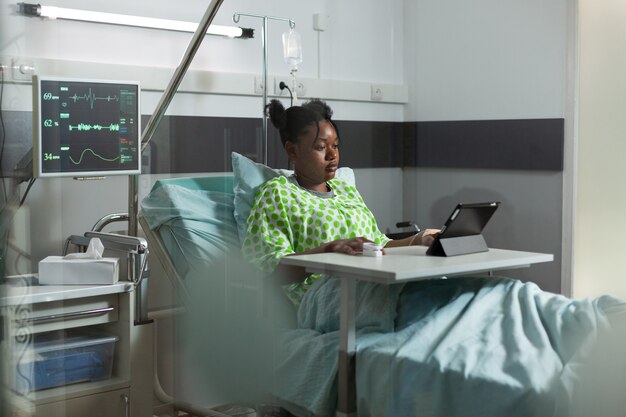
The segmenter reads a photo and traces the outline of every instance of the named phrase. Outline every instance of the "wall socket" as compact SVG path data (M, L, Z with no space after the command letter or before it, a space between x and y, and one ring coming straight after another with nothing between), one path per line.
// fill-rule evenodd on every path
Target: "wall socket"
M263 77L259 76L255 76L254 79L254 94L261 95L264 93L264 86Z
M35 73L35 69L34 62L31 60L20 58L13 58L11 61L12 77L14 81L31 81L32 77Z
M280 77L276 77L274 81L274 91L275 95L280 96L289 96L287 89L281 90L280 87L280 83L283 82L291 89L292 87L292 80L288 78L281 79ZM304 82L300 80L296 80L295 92L298 98L305 96L306 92L306 86Z
M12 81L20 81L31 82L32 77L35 73L35 65L33 60L22 58L14 58L3 56L0 59L0 68L2 71L5 82Z
M374 101L382 101L383 99L383 89L381 85L376 84L372 84L371 87L371 100Z

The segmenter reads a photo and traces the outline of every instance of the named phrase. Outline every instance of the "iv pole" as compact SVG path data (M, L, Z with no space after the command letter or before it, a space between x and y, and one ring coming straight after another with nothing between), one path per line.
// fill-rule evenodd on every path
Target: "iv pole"
M267 117L265 113L265 107L267 103L268 79L268 53L267 30L268 20L288 21L291 29L295 29L295 22L288 18L242 13L233 13L233 22L238 24L241 16L259 18L263 20L262 29L262 36L261 34L263 53L263 71L262 75L263 79L262 98L263 101L262 106L262 126L264 147L263 160L264 164L268 165L268 144L267 121Z

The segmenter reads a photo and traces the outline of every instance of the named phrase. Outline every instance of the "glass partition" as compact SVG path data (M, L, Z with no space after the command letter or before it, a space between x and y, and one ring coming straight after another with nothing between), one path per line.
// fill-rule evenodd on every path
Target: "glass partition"
M259 185L280 173L263 168L294 170L277 129L269 121L266 142L263 117L266 100L278 99L286 109L318 98L329 105L340 140L338 166L353 174L359 195L377 223L376 237L413 238L417 229L440 228L457 203L498 201L502 204L483 233L489 247L553 253L555 262L507 274L555 293L561 292L565 108L568 35L566 0L556 1L547 12L541 0L509 5L516 11L468 5L458 0L447 6L432 2L353 0L304 4L287 1L224 1L215 17L214 24L243 27L252 38L206 36L142 156L142 173L138 176L139 240L130 243L109 237L128 234L129 186L128 176L78 180L68 177L32 178L33 113L32 76L137 81L141 87L141 123L146 125L191 40L192 33L115 24L25 16L15 3L0 0L0 7L14 12L0 14L1 118L0 158L2 178L2 327L3 407L15 413L74 416L99 407L109 415L174 415L175 409L198 415L210 407L232 416L288 404L279 394L295 388L274 372L314 366L296 351L290 355L281 350L293 343L282 331L296 326L301 299L259 270L241 253L245 223ZM120 15L195 22L207 11L205 1L187 1L184 8L170 2L95 1L88 4L68 0L46 5ZM38 285L43 262L72 262L63 258L70 254L115 259L104 272L106 282L87 279L84 272L62 272L48 285ZM300 34L302 59L294 72L293 59L283 57L283 33L295 30ZM56 378L39 376L55 362L61 370ZM93 231L102 232L103 252L92 246ZM137 303L147 306L148 316L137 321ZM135 297L140 280L147 290L145 299ZM338 340L310 345L322 351ZM336 354L322 357L335 367ZM331 401L318 404L321 410L336 405ZM96 360L102 369L84 364ZM518 35L527 26L537 30ZM323 389L335 390L332 380ZM297 415L300 404L288 409Z

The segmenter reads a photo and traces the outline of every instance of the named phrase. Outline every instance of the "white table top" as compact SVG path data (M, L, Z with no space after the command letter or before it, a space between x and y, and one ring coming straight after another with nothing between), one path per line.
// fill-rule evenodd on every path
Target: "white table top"
M26 285L17 278L12 278L14 283L4 284L0 286L0 306L31 304L37 303L81 298L102 295L129 292L133 290L133 283L123 281L110 285Z
M549 254L515 251L499 249L491 249L485 252L448 257L427 256L425 252L427 248L423 246L411 246L385 249L386 255L379 257L355 256L337 253L329 253L306 255L297 255L285 257L281 260L282 264L305 267L309 273L321 273L343 277L389 284L436 277L478 273L482 272L527 267L532 264L553 261L553 255Z

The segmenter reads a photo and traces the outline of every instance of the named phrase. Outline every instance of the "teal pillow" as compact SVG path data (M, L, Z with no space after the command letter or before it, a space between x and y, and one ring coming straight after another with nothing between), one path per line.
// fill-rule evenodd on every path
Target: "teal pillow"
M282 169L273 169L265 165L255 162L240 154L232 152L232 161L234 180L234 217L237 224L239 238L242 244L246 234L247 222L258 188L267 181L278 176L290 176L294 171ZM343 167L337 170L336 174L336 178L340 178L352 185L355 185L355 179L353 170L351 168Z
M192 179L182 178L159 183L141 202L141 210L148 225L160 239L180 277L186 279L206 276L208 271L217 270L218 266L223 264L223 259L240 250L237 226L233 217L234 205L232 193L190 188L197 184ZM224 187L229 186L230 178L216 177L213 182Z

